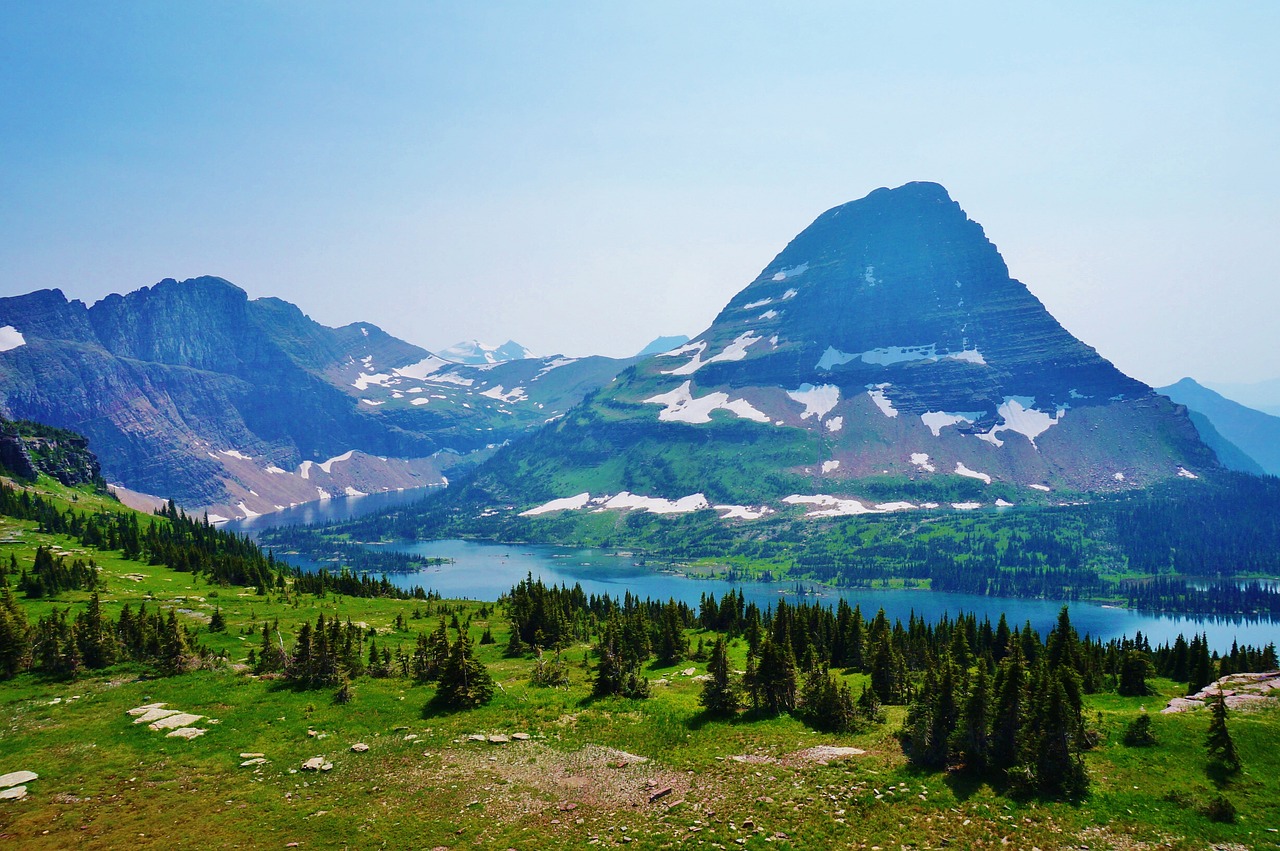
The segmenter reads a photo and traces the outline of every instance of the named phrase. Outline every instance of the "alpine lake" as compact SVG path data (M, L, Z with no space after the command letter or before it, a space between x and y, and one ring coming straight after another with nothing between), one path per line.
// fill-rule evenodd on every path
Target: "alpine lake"
M996 624L1003 612L1011 628L1029 622L1043 636L1053 627L1064 601L994 597L927 590L872 587L840 588L787 580L771 583L691 577L676 569L646 564L642 558L630 552L530 544L507 544L466 540L405 541L368 546L447 561L421 570L387 575L390 582L408 590L418 585L447 599L496 600L529 574L549 584L580 584L587 594L620 597L629 592L640 598L682 601L696 607L704 593L720 597L731 590L741 591L746 600L765 607L784 597L790 603L807 602L834 606L841 598L859 607L868 620L882 608L890 621L907 621L911 613L933 623L943 616L973 613ZM1154 646L1173 642L1178 635L1206 634L1211 648L1227 652L1233 642L1258 646L1280 642L1280 621L1260 618L1160 614L1078 601L1069 603L1072 624L1080 634L1104 641L1140 633ZM420 501L427 492L426 488L323 500L274 513L221 524L221 528L255 538L262 530L281 526L335 523ZM295 555L276 553L277 557L306 570L326 566Z

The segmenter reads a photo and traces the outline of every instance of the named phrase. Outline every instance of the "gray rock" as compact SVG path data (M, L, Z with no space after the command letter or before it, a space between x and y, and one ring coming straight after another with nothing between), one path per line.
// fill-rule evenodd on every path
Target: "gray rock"
M188 713L173 713L148 725L150 730L157 731L184 727L188 727L205 716Z
M19 785L0 791L0 800L20 800L26 796L28 788L24 785Z
M38 775L30 771L23 770L21 771L13 772L0 776L0 788L5 788L27 783L38 779Z
M267 760L263 757L255 757L246 760L240 763L240 767L248 767L267 763Z
M205 734L206 730L200 728L190 727L182 727L168 732L167 737L175 737L190 740Z
M354 744L351 748L351 752L362 753L369 751L369 746L363 742Z
M303 762L301 766L302 769L308 771L316 771L321 769L325 763L323 756L318 756L309 759Z

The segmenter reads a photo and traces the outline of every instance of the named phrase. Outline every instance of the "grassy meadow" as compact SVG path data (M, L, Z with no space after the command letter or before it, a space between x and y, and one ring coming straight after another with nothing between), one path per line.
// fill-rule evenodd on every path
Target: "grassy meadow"
M27 769L39 774L23 800L0 801L0 839L24 849L153 847L484 848L548 849L620 844L640 848L1243 848L1280 847L1280 778L1272 767L1280 740L1280 709L1232 713L1229 722L1244 768L1220 787L1206 771L1207 711L1160 716L1166 698L1183 693L1181 685L1157 679L1161 695L1142 699L1094 694L1086 702L1102 740L1087 756L1092 791L1082 803L1017 800L990 785L910 768L895 737L905 710L889 706L887 723L855 735L824 735L789 717L709 720L698 703L705 662L646 669L654 684L650 700L591 699L587 644L568 649L572 683L567 689L530 686L531 660L503 658L509 628L499 608L483 619L480 602L323 598L208 585L194 576L83 549L74 539L40 534L31 523L0 518L0 559L29 564L37 545L57 546L73 557L93 557L103 572L103 609L114 619L123 604L174 607L221 661L190 673L161 678L142 667L122 665L65 682L24 674L0 685L0 774ZM322 613L376 628L378 646L411 648L418 632L434 629L441 611L470 621L473 640L490 626L498 644L476 647L500 687L489 706L447 714L429 707L434 688L403 679L358 678L350 704L335 704L332 691L296 691L279 679L254 676L244 665L264 622L278 621L285 635ZM204 716L205 735L186 741L135 723L126 711L152 702ZM1152 713L1155 747L1129 748L1120 743L1123 730L1145 705ZM88 594L68 591L55 600L23 601L32 622L54 606L82 605ZM1225 794L1239 813L1234 823L1215 822L1202 811L1217 794ZM44 491L89 508L98 498L45 485ZM746 644L740 638L729 647L736 670L745 668ZM302 771L302 762L318 755L333 764L330 771ZM206 631L215 606L227 620L226 633ZM862 754L834 756L822 746L861 749ZM714 634L690 631L691 645L714 640ZM849 675L856 693L865 677ZM494 744L488 736L522 736Z

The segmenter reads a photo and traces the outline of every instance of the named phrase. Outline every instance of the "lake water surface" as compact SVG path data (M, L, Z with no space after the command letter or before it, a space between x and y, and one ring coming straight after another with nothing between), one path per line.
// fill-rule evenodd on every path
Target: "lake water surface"
M676 599L696 606L704 592L719 597L731 589L741 590L746 598L764 607L783 596L791 603L801 599L795 593L795 583L728 582L723 580L694 579L642 565L632 556L609 551L524 544L502 544L457 540L407 541L379 546L395 551L447 559L451 562L415 572L388 576L395 585L408 589L418 585L447 597L494 601L529 573L549 584L581 584L586 593L622 596L627 590L642 598ZM1003 611L1012 627L1028 621L1043 635L1053 626L1062 604L1058 601L1013 599L920 590L870 589L835 589L813 586L819 596L807 598L831 605L841 598L860 607L868 619L882 607L890 619L906 620L912 612L932 622L944 615L973 612L996 623ZM1280 623L1271 620L1150 614L1087 603L1072 603L1071 619L1078 632L1106 640L1140 631L1155 645L1173 641L1178 634L1207 633L1211 647L1227 651L1233 641L1252 645L1280 644ZM283 512L226 524L223 528L251 535L274 526L338 521L421 500L426 493L421 489L315 502ZM315 567L315 563L288 558L306 569Z

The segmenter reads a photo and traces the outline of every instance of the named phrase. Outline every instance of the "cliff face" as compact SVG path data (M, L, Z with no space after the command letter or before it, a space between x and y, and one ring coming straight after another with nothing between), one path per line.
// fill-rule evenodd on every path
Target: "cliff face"
M76 433L31 422L0 420L0 466L18 478L33 479L39 474L46 474L69 486L92 485L105 490L97 457L89 450L87 438Z

